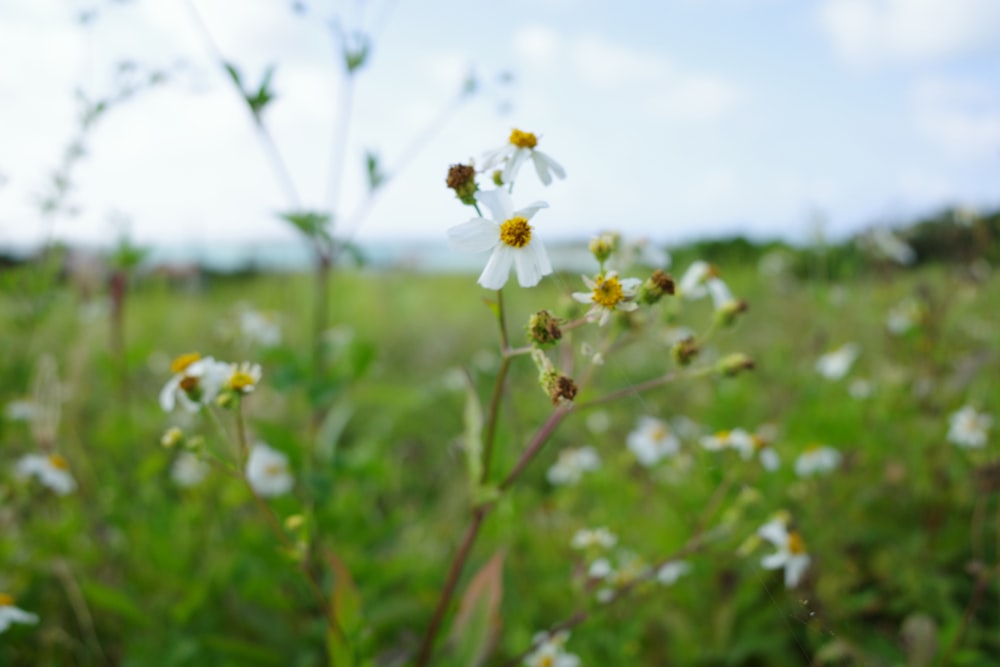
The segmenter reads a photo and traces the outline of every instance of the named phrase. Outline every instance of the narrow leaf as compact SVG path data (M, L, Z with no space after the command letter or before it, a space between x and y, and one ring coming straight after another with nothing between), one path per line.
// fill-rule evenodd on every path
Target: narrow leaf
M459 604L459 608L453 624L450 638L454 649L455 664L471 667L477 667L486 661L498 641L502 622L500 611L503 589L503 563L504 555L502 551L494 555L471 580Z

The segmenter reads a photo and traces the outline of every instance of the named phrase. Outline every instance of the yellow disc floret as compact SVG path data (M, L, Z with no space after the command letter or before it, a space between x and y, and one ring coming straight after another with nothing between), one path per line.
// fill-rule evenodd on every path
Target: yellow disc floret
M65 458L57 454L53 454L48 457L49 462L54 468L62 470L67 470L69 467L68 463Z
M536 147L537 143L537 138L535 134L528 132L524 132L516 128L512 130L509 141L509 142L514 145L520 148L525 148L532 149Z
M201 355L198 353L187 353L176 357L171 363L171 372L175 374L181 373L183 372L194 363L201 359Z
M599 276L593 289L593 293L592 298L594 303L606 308L613 308L618 304L625 300L623 289L616 276Z
M806 546L804 540L798 532L794 531L789 531L788 535L787 548L789 552L794 555L798 555L806 553Z
M531 239L531 233L532 229L526 218L520 216L516 216L500 224L500 241L513 248L522 248L528 245Z
M254 388L255 383L255 379L250 373L240 370L233 373L228 382L230 388L235 391L243 393L246 393Z
M4 593L0 593L0 607L13 606L15 601L11 595Z

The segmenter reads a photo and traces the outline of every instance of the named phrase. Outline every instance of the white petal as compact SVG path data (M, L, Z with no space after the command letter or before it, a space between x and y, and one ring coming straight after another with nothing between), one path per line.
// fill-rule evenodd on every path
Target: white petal
M565 177L565 170L556 162L546 154L538 150L534 150L531 155L537 174L544 185L550 185L552 180L550 171L561 179Z
M766 448L760 452L760 460L764 468L769 471L774 471L780 467L780 460L778 455L772 448Z
M514 147L508 143L499 148L490 150L485 152L482 157L482 164L478 171L485 171L493 168L500 164L505 158L513 152Z
M520 216L525 218L530 221L533 216L541 209L548 208L549 205L545 202L537 201L519 210L513 212L512 216Z
M502 176L502 180L505 185L513 183L521 167L529 154L529 150L519 148L511 155L503 172Z
M531 244L523 248L512 250L518 282L523 287L532 287L538 284L541 279L542 275L537 264L535 256L531 249Z
M493 222L480 218L475 218L448 229L447 233L450 246L456 251L475 253L484 252L493 248L499 241L499 226Z
M785 545L788 540L788 535L787 528L784 523L779 519L775 519L765 524L759 528L757 532L759 536L780 547Z
M764 557L761 561L762 566L767 569L777 569L785 566L788 561L787 553L782 552L778 552Z
M572 298L579 302L588 304L593 302L593 294L590 292L576 292L572 294Z
M541 239L534 239L526 249L533 253L535 257L535 261L542 275L548 275L552 273L553 269L545 247Z
M174 375L165 385L161 391L159 398L160 405L163 410L168 413L173 411L175 406L175 397L181 379L180 375Z
M477 191L475 195L476 200L485 205L489 210L493 221L500 224L514 216L513 204L507 192L501 189L496 189L485 191Z
M492 253L487 264L477 282L486 289L500 290L507 282L512 265L514 261L513 253L513 249L503 244L499 244Z
M796 586L810 563L809 555L801 554L789 558L785 567L785 583L787 588L792 588Z

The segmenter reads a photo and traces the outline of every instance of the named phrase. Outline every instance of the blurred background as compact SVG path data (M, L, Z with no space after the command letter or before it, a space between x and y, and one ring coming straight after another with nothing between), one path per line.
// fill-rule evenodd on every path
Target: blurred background
M295 230L275 214L285 209L334 210L333 231L388 257L411 254L422 244L443 246L445 229L467 217L444 187L446 168L505 142L513 126L540 135L540 148L565 166L570 176L557 188L544 189L534 178L521 179L514 201L547 200L552 207L540 221L548 239L585 239L605 227L668 244L737 235L799 243L843 239L874 226L900 226L947 211L985 214L1000 205L1000 6L992 0L682 0L608 3L597 0L517 0L501 4L413 1L288 2L280 0L36 0L4 3L0 10L0 217L0 245L22 251L53 239L106 248L126 231L136 243L179 256L245 258L295 265L310 259ZM268 101L260 116L273 142L264 146L223 62L233 65L247 91L267 80ZM348 92L340 51L350 44L368 49ZM365 159L369 154L389 177L370 207ZM344 149L342 180L331 156ZM350 141L340 147L336 138L346 122ZM285 176L275 175L274 151L285 166Z

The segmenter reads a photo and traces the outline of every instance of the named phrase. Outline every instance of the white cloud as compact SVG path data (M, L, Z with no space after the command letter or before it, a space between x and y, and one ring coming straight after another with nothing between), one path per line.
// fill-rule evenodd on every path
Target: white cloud
M969 161L994 159L1000 155L1000 93L993 87L979 82L935 79L923 81L917 85L913 96L914 114L917 131L950 158Z
M820 9L820 19L838 55L844 60L855 65L866 65L894 61L910 61L949 56L978 48L1000 39L1000 4L994 0L825 0Z

